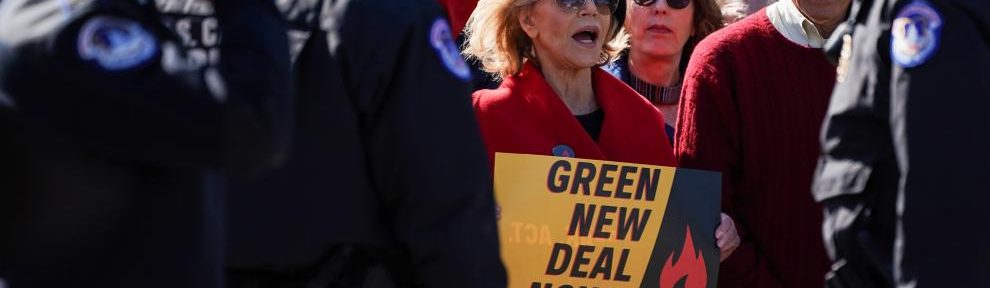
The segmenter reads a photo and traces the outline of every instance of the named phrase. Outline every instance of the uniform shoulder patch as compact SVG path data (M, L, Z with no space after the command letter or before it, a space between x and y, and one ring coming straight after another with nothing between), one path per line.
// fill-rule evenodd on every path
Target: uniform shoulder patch
M78 35L77 47L79 57L86 61L93 61L104 69L112 71L119 71L133 68L143 64L154 58L158 50L158 44L154 37L137 22L123 18L111 16L97 16L85 21Z
M940 15L927 1L915 0L903 7L892 22L891 33L891 56L894 62L905 68L915 67L924 63L934 54L939 45L942 23L942 19Z
M444 64L449 71L462 80L469 81L471 76L471 72L467 64L461 56L458 48L452 38L451 29L446 19L438 18L433 23L430 34L430 41L431 45L438 54Z

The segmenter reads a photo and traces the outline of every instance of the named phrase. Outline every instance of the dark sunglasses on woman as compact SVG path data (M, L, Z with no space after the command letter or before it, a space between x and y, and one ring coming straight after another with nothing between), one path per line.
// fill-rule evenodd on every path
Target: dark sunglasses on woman
M674 9L682 9L688 6L691 0L664 0L667 2L668 6ZM650 6L660 0L634 0L634 3L641 6Z
M624 1L622 0L589 0L594 2L596 7L599 14L611 14L616 8L618 4L618 1ZM583 7L588 0L556 0L556 2L562 11L569 12L575 12L581 9L582 5Z

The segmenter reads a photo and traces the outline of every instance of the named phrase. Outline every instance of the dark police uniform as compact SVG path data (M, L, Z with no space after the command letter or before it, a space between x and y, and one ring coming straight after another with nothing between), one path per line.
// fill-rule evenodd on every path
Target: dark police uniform
M223 31L223 43L216 42L221 57L213 66L197 59L192 47L151 1L51 1L5 0L0 6L0 280L11 287L222 287L223 204L225 173L255 173L275 164L287 148L291 86L288 46L283 24L274 5L261 0L213 1L217 6L215 28Z
M220 59L219 43L221 39L220 35L219 24L212 0L154 0L161 22L177 36L178 40L186 49L188 59L196 65L216 65Z
M505 275L500 263L491 181L479 132L470 103L470 72L460 56L440 9L433 0L384 0L310 1L279 1L292 28L290 32L298 92L292 150L286 166L258 181L246 181L232 188L228 203L228 259L231 287L505 287Z
M837 29L829 45L838 57L838 77L823 133L823 152L814 189L816 199L824 204L826 216L823 232L830 255L835 262L827 280L829 287L990 287L987 265L990 261L990 231L985 223L990 196L986 176L990 159L990 66L990 3L984 0L864 0L853 3L848 21Z

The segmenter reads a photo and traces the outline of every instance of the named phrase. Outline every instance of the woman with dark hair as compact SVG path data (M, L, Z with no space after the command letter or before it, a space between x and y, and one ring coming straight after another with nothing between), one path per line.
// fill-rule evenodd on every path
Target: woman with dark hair
M715 1L711 0L626 0L627 7L624 24L624 36L628 38L629 46L617 61L605 67L607 71L618 77L660 110L665 120L664 127L668 142L672 144L680 96L680 90L682 76L694 47L700 40L723 26L723 15ZM721 259L728 257L739 244L733 220L723 212L721 216L722 223L716 231L716 240L721 252Z
M668 141L672 143L674 132L673 126L677 118L677 105L679 101L682 75L694 46L701 39L723 26L721 11L714 0L627 0L627 8L624 29L629 41L629 47L616 62L606 67L609 72L618 77L647 99L663 113Z

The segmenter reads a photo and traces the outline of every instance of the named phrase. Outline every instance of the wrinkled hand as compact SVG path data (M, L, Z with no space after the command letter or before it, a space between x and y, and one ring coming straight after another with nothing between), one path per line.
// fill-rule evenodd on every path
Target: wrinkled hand
M732 218L724 213L721 213L721 221L715 232L715 236L720 252L720 262L724 260L730 256L740 244L740 240Z

